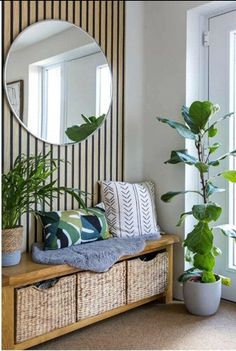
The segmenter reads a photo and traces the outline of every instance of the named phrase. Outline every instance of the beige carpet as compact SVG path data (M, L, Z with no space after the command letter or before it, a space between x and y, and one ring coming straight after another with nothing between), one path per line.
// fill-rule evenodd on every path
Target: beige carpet
M185 309L184 304L177 302L171 305L152 303L111 318L53 340L35 347L34 349L49 350L94 350L123 349L132 350L136 349L151 350L165 349L204 350L219 350L236 349L236 304L224 301L222 301L220 308L216 315L206 318L190 315Z

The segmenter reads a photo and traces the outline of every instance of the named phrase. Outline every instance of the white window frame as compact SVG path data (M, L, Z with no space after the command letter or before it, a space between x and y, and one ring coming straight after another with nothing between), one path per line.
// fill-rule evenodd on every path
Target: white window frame
M235 9L235 1L226 1L224 2L212 2L211 4L201 5L197 8L188 11L187 22L188 31L187 34L187 46L192 54L192 58L187 52L187 60L186 75L187 79L186 84L186 105L189 106L193 100L207 100L209 95L209 74L208 70L209 54L209 47L203 45L203 33L208 32L209 30L209 21L211 17L229 12ZM189 166L185 166L185 188L195 187L199 186L198 179ZM236 273L236 266L232 265L233 253L233 240L229 239L228 238L227 253L226 271ZM185 210L188 211L190 207L198 201L197 197L185 195ZM194 223L190 216L185 223L185 238ZM192 143L186 139L186 148L193 152L194 150ZM189 268L189 264L185 262L185 269Z
M42 70L42 85L43 89L42 94L42 102L43 110L42 109L43 116L47 117L46 118L42 118L41 133L41 137L46 140L47 132L47 122L46 124L47 119L48 103L47 99L48 93L48 83L47 79L48 77L47 72L48 70L53 68L60 67L61 69L61 99L60 114L61 118L60 123L60 142L59 144L64 142L65 134L64 136L65 124L65 97L64 99L65 93L65 82L64 78L66 74L65 73L65 66L64 62L58 62L58 63L47 65L44 66Z
M230 111L236 111L235 97L236 91L236 72L235 68L236 60L236 31L230 34L230 73L231 71L230 78L231 95L230 98ZM236 183L229 183L229 201L231 210L229 214L229 219L230 223L236 225ZM228 239L228 268L231 270L236 270L236 242L232 239ZM230 133L229 137L230 143L230 150L236 149L236 122L235 117L229 120L230 125L230 129L229 127ZM236 157L230 157L229 161L230 169L236 169Z
M102 115L101 114L101 69L106 67L107 68L109 69L109 65L107 64L103 64L105 65L101 65L97 66L96 73L96 116Z

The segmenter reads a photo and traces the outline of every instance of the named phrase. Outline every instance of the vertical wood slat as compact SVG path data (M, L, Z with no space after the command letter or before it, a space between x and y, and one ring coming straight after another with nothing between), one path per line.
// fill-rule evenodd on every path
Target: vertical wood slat
M52 179L57 181L57 185L80 188L94 194L92 198L88 200L88 205L95 204L98 200L98 191L97 180L104 179L123 180L123 104L124 58L124 10L125 5L123 1L63 1L39 0L25 1L4 1L2 14L3 20L3 53L5 58L11 43L21 31L31 24L46 19L58 19L67 20L75 25L80 26L92 36L100 44L108 59L113 75L113 102L105 123L94 135L89 137L87 141L71 146L52 146L41 141L31 135L22 127L11 113L5 97L4 98L2 122L3 130L2 135L3 167L3 171L7 172L16 157L22 152L28 155L51 151L54 159L68 160L70 164L60 164L59 170L53 175ZM29 250L33 242L42 240L42 234L41 225L32 217L27 214L20 219L25 228L24 250ZM67 195L66 197L62 196L52 200L49 206L42 206L48 210L59 210L74 208L78 208L76 201L72 201L71 197ZM35 203L35 209L40 209L39 204Z

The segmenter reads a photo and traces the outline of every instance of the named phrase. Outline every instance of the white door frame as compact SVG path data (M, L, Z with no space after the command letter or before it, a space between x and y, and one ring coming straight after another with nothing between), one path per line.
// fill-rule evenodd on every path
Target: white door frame
M204 46L204 33L209 31L209 20L213 17L236 10L236 1L213 1L209 3L190 10L187 12L187 36L186 67L186 105L189 106L193 100L208 100L209 94L209 76L208 72L209 60L209 48L206 42ZM199 174L194 168L187 165L185 167L185 189L195 189L199 187ZM199 201L198 197L190 196L186 193L185 200L185 207L186 213L195 204ZM190 215L185 222L185 238L192 229L194 222ZM195 152L194 146L192 141L186 139L186 147L191 153ZM185 262L185 269L189 269L189 264Z

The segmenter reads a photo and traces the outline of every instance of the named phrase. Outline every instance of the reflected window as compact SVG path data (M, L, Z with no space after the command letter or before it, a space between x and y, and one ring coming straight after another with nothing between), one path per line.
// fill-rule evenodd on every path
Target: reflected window
M62 100L63 92L63 88L62 84L63 78L63 64L58 64L44 67L43 72L43 83L44 87L43 92L43 98L44 114L45 118L42 119L42 137L47 140L52 140L53 143L61 143L61 132L63 124L63 98Z
M111 76L109 67L106 63L106 65L102 65L97 67L96 80L96 115L99 116L103 114L106 114L109 108L110 103L111 99Z

